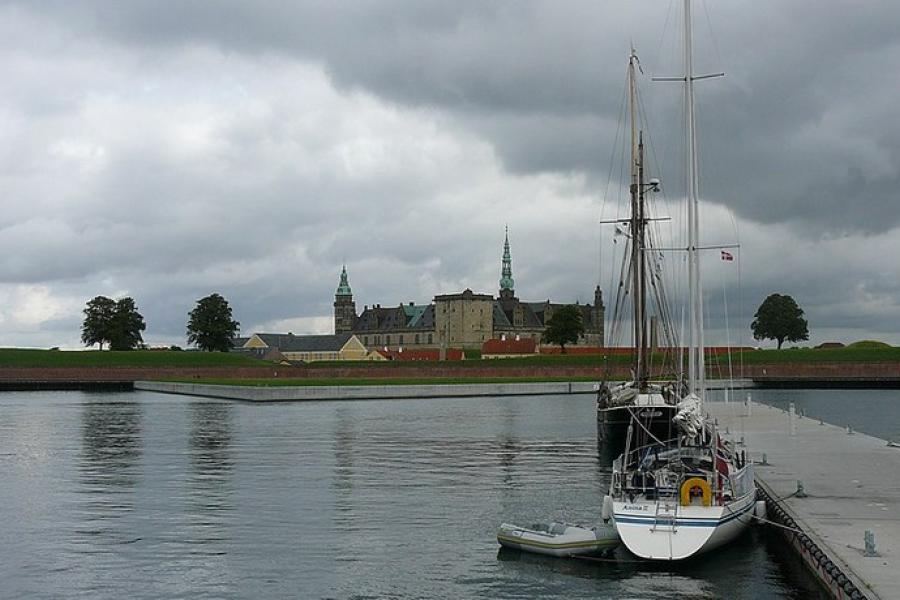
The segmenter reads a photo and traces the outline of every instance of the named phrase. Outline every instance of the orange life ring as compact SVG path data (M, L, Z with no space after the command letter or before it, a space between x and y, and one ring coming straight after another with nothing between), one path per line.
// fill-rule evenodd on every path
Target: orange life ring
M691 506L691 493L694 488L699 488L700 490L703 506L711 506L712 500L712 491L710 485L705 479L698 477L693 477L684 481L680 488L680 497L682 506Z

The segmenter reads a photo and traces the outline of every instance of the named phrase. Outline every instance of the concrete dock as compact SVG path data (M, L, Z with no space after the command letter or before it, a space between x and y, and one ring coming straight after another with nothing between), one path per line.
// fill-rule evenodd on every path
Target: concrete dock
M418 398L529 395L596 394L598 384L590 382L560 382L498 383L396 385L322 386L258 386L216 385L166 382L136 381L133 388L139 390L257 402L376 399L414 399Z
M900 448L889 446L887 441L797 415L763 404L738 402L709 402L705 409L736 442L744 438L748 450L755 461L757 482L769 500L769 517L778 520L772 508L782 516L781 520L802 533L782 528L787 538L810 568L837 598L879 598L885 600L900 598ZM865 536L867 530L874 534L874 553L866 549ZM802 482L806 498L797 493L798 480ZM760 464L764 453L769 466ZM853 585L859 593L854 596Z

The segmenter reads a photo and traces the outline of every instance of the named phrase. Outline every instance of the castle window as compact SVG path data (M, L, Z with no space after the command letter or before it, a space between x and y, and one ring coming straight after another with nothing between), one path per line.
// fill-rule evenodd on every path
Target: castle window
M389 335L386 336L386 340L385 344L389 346L391 343L391 336Z
M415 344L419 344L420 342L420 336L419 334L415 334Z
M364 345L368 346L369 345L368 336L365 336L364 339Z
M429 333L428 336L428 344L432 344L433 342L433 334Z
M400 335L399 336L399 342L398 342L401 346L404 342L404 339L402 334Z

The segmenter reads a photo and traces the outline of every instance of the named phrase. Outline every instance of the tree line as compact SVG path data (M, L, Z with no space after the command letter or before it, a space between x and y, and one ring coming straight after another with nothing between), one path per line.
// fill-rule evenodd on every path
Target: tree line
M142 332L147 328L133 298L125 297L115 300L102 296L97 296L86 303L81 340L87 346L99 345L101 351L106 343L110 350L131 350L143 346ZM229 351L241 324L232 318L232 310L226 299L216 292L197 301L194 309L189 312L186 330L188 342L205 351ZM809 339L808 325L803 311L790 295L772 294L762 302L750 327L755 339L771 339L776 341L780 350L783 341L797 341ZM564 354L566 344L575 344L584 331L581 313L577 306L565 306L556 311L547 321L542 340L547 343L559 344Z
M109 350L131 350L144 347L142 333L146 328L146 324L133 298L125 297L116 300L103 296L98 296L86 302L81 339L86 346L98 345L101 352L107 343ZM232 346L232 340L239 330L240 323L232 318L232 310L225 298L215 293L198 300L188 315L186 330L188 342L205 351L229 351Z

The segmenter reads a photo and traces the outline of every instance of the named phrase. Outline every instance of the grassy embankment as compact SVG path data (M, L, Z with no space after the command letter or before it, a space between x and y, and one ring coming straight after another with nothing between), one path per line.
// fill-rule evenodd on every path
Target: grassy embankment
M736 352L732 353L732 361L736 364L742 359L745 364L807 364L840 362L855 363L893 363L900 362L900 347L885 347L862 345L852 345L843 348L825 349L798 348L777 350L773 349L746 351L742 353ZM719 362L725 362L726 355L718 357Z
M471 360L448 362L360 361L318 362L307 365L309 378L190 379L195 383L243 385L301 385L305 386L435 384L577 381L595 381L596 375L556 376L546 372L555 366L597 368L604 366L626 366L630 360L629 355L616 355L604 357L593 355L543 355L520 358L496 360ZM0 349L0 367L43 368L135 367L150 368L257 367L271 369L273 364L234 354L173 351L133 351L129 352L95 351L64 351ZM731 355L732 366L763 364L869 363L900 363L900 347L886 347L882 344L865 342L838 349L809 349L759 350L736 352ZM542 367L544 373L517 377L493 377L483 370L492 367ZM325 372L333 368L365 370L379 375L371 377L330 377ZM451 365L456 368L472 372L471 376L442 377L428 374ZM421 375L414 377L392 377L386 372L404 367L418 369ZM727 364L727 354L709 359L711 369L720 369ZM322 371L323 376L316 376L316 371Z
M31 349L0 349L0 367L27 368L74 368L97 367L133 367L156 368L183 367L221 367L234 366L247 367L272 365L247 357L233 354L200 352L162 351L62 351Z
M320 362L308 364L311 375L316 371L339 367L355 367L375 369L393 369L415 365L422 370L424 377L410 378L378 377L374 378L336 378L312 377L301 379L217 379L193 380L194 383L261 386L323 386L364 385L443 384L534 382L572 381L595 381L595 376L568 376L564 377L544 376L502 377L479 376L476 370L496 366L522 367L585 366L600 366L604 362L599 356L582 355L574 356L544 355L524 358L496 360L470 360L454 362L453 366L472 370L472 377L441 378L427 376L429 369L438 368L448 363L430 362L411 363L399 361L393 362ZM839 362L854 363L891 363L900 362L900 348L860 346L834 349L807 349L757 350L733 353L731 357L733 369L740 364L809 364ZM710 370L721 369L727 366L728 354L709 358ZM627 365L631 358L626 355L614 355L607 358L609 365Z

